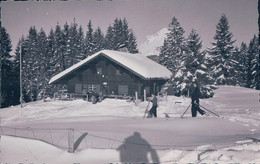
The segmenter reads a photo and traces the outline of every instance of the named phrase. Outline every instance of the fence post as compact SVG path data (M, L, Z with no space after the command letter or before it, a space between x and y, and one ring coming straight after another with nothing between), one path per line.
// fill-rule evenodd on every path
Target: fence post
M138 98L138 93L139 92L135 91L135 103L137 106Z
M144 89L144 103L146 100L146 89Z
M167 96L168 98L167 90L166 92L166 103L167 101Z
M69 130L68 128L68 152L70 153L74 153L75 152L74 149L74 129L70 128Z

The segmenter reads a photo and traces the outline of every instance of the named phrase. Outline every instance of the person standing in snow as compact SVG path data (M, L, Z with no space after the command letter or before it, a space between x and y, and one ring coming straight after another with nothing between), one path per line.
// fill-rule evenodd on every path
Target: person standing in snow
M99 94L97 93L95 89L93 89L92 92L92 103L95 104L97 103L99 98Z
M191 111L192 113L192 117L196 117L197 115L197 111L202 115L206 114L206 112L204 110L200 109L199 104L200 90L197 84L195 83L193 83L193 87L194 89L191 95L192 105Z
M153 103L152 107L149 112L151 117L154 117L152 116L157 117L157 106L158 108L157 98L153 93L150 101L152 102L152 105Z

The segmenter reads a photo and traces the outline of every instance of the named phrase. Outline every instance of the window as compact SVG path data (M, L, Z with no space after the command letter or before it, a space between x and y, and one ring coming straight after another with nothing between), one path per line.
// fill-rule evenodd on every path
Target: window
M97 68L97 75L102 75L102 68Z
M150 87L145 87L146 93L147 94L149 95L150 93Z
M95 90L96 93L100 93L100 85L88 85L88 92L90 92L94 90Z
M118 94L123 95L128 95L128 85L118 85Z
M122 72L118 69L116 69L116 75L120 76L121 74L122 76Z
M75 84L75 93L77 94L81 94L82 92L82 84Z
M85 87L87 90L87 84L83 84L82 91Z

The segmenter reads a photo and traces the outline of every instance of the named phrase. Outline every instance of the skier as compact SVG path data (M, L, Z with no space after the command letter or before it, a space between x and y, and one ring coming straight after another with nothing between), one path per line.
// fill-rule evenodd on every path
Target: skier
M200 109L199 104L200 91L198 85L197 87L197 83L193 83L194 90L193 91L191 97L192 103L192 107L191 109L192 113L192 117L196 117L197 115L197 111L202 115L206 114L207 116L207 114L204 110Z
M91 99L93 104L96 104L97 103L99 99L99 95L94 88L92 91L92 94Z
M157 117L157 106L158 108L157 98L153 93L152 96L150 100L150 103L151 101L153 105L152 106L152 107L149 112L151 117L154 117L152 116Z

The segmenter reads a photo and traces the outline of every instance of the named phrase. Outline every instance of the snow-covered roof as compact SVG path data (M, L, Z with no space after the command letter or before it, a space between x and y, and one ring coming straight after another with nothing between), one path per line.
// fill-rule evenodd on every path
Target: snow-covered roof
M102 55L115 62L119 64L125 68L133 72L137 75L145 79L158 79L156 78L165 79L169 79L172 75L172 73L165 67L140 54L133 54L124 52L109 50L102 50L90 56L76 64L72 66L60 73L56 75L50 79L49 84L51 84L62 78L67 75L76 70L82 66L88 63L97 57Z

